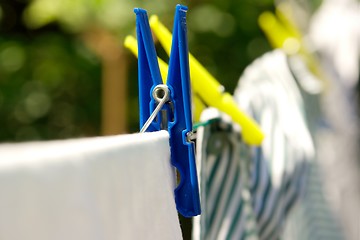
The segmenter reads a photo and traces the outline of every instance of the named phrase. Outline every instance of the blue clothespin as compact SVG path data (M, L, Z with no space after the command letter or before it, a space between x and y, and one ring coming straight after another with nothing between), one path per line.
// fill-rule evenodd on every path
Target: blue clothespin
M173 32L172 46L169 65L167 84L163 84L158 63L157 56L150 28L146 11L138 8L134 9L136 16L136 21L138 45L139 101L140 109L140 124L141 132L148 131L158 131L162 129L168 130L170 137L170 142L171 162L177 169L180 174L180 183L174 191L177 209L184 217L192 217L200 214L200 203L194 151L194 144L191 140L192 128L192 124L191 103L188 50L187 39L186 16L187 7L178 4L176 8Z

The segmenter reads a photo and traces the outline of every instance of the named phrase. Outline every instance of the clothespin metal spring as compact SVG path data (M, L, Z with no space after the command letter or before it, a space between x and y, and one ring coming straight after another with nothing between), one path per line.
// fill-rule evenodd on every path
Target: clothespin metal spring
M141 133L145 132L150 125L156 117L164 105L165 103L169 102L170 98L170 91L167 85L163 84L159 84L154 88L152 92L152 96L154 99L158 104L157 106L148 119L143 126L140 131ZM163 126L167 126L167 121L166 114L163 114L162 119L162 124L163 128L168 128Z
M154 99L158 104L148 119L145 123L140 131L140 133L144 133L150 125L154 120L160 111L164 112L166 114L162 114L162 124L161 122L162 129L167 130L167 124L168 120L167 117L166 110L161 110L164 105L168 103L168 104L172 104L170 100L170 90L167 85L163 84L159 84L154 88L152 92L152 96ZM186 138L187 142L192 142L196 140L196 133L195 131L191 131L186 134Z

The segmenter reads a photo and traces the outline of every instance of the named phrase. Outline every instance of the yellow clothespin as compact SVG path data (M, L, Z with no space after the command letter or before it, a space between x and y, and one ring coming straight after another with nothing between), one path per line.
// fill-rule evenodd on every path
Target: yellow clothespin
M254 145L258 145L262 142L264 135L262 131L256 122L240 110L232 96L229 93L225 92L223 86L199 63L190 53L189 55L190 73L193 90L207 105L217 108L227 114L237 123L242 127L243 136L246 143ZM170 54L171 33L166 28L159 20L157 16L152 16L150 19L150 24L151 28L168 55Z
M292 9L290 5L286 3L282 3L276 6L276 13L275 11L276 16L283 25L288 32L297 39L302 42L302 34L296 25L293 19L293 14Z
M129 35L125 38L124 44L125 46L126 47L131 50L132 53L137 57L138 57L138 48L137 41L133 36ZM167 77L168 71L168 66L162 59L158 58L158 60L160 71L164 84L166 84Z
M325 76L321 69L320 65L314 55L310 53L305 44L301 33L296 26L294 22L289 15L291 15L291 10L290 6L285 3L281 3L276 9L276 15L270 12L266 12L262 13L259 17L259 24L261 28L264 32L270 43L274 48L280 48L284 50L287 54L291 56L296 54L300 56L306 64L308 68L318 79L323 80L325 79Z
M259 16L259 24L261 28L264 32L270 43L274 48L282 48L286 53L290 55L297 54L300 52L301 45L301 41L298 36L297 36L286 29L273 13L266 11Z
M199 63L190 53L189 55L190 73L193 92L197 95L208 105L214 107L227 114L237 123L242 127L243 140L250 145L260 145L264 137L264 134L256 122L240 110L232 96L229 93L225 92L223 86ZM151 28L168 55L170 55L171 43L171 33L162 25L157 16L152 16L150 19L150 24ZM196 116L200 114L199 108L197 106L202 104L199 98L195 97L194 99ZM124 45L132 49L132 47L129 47L131 40L126 40ZM136 47L136 44L131 43Z

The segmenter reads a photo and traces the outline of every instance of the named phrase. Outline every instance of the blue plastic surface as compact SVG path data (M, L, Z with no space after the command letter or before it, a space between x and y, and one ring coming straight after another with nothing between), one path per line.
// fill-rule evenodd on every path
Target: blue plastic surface
M201 213L198 183L195 160L195 148L193 142L188 142L186 137L187 133L192 131L192 121L191 104L190 83L186 17L187 6L177 5L176 8L173 32L172 47L170 57L167 85L169 87L171 95L170 100L173 106L173 109L167 103L163 108L168 110L168 131L170 135L170 142L171 162L177 169L180 174L180 183L174 191L177 209L183 216L188 217L199 215ZM148 18L146 11L142 9L137 8L133 11L136 13L136 21L138 44L139 100L140 112L140 128L142 127L157 105L152 97L152 91L155 86L162 83L156 52L149 25ZM156 131L160 130L161 114L159 114L146 131Z

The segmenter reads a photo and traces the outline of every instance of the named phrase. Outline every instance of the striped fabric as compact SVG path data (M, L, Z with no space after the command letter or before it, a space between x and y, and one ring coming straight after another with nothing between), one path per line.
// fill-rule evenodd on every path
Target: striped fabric
M212 119L217 119L217 121L212 121L212 124L198 129L197 136L197 160L201 160L197 163L199 173L201 197L202 214L194 218L193 239L257 239L257 230L250 197L249 179L249 165L250 161L249 150L241 141L239 130L233 126L229 119L222 115L215 109L206 109L202 114L201 121L208 121Z
M295 58L288 59L286 55L279 50L266 54L266 55L251 65L245 72L235 93L240 105L252 112L259 121L269 137L263 143L262 150L270 163L275 163L280 159L272 154L281 149L286 149L291 151L283 156L288 164L294 164L301 168L293 172L285 170L285 174L289 174L290 178L294 176L298 184L292 184L294 193L293 198L283 212L284 233L278 227L280 239L303 240L331 239L338 240L344 239L340 225L330 205L324 189L324 185L321 167L316 159L310 134L315 137L318 129L324 124L321 118L321 109L319 101L319 95L321 88L318 81L306 70L304 65ZM269 107L275 122L267 131L265 121L261 119L265 116L264 110ZM273 128L279 128L285 142L282 144ZM281 225L281 222L273 218L269 220ZM273 239L266 235L261 235L261 239ZM292 205L296 206L289 215L288 212ZM277 171L271 170L270 175L274 177ZM266 150L266 146L271 143L272 147ZM301 178L296 177L297 172L301 174ZM254 198L262 196L254 193ZM307 170L301 170L302 163L303 165ZM281 208L273 211L282 212ZM258 201L266 201L267 198L261 199ZM298 199L297 205L292 202ZM302 190L303 185L308 186ZM257 215L258 220L262 217ZM285 215L288 215L285 222ZM302 192L303 196L299 197Z
M351 167L351 163L353 151L354 143L346 143L346 148L343 141L344 131L335 130L331 119L326 113L326 108L335 108L337 112L343 118L348 117L345 109L342 104L343 95L334 97L334 87L331 81L327 82L333 86L327 90L325 96L333 99L331 104L322 102L321 103L320 92L313 91L303 84L303 79L307 79L311 78L311 73L304 71L299 62L292 58L289 58L289 66L299 86L304 102L307 119L311 133L315 140L317 152L316 160L311 163L307 180L304 195L300 200L293 212L287 220L283 236L283 239L302 240L320 240L324 239L328 240L359 239L359 235L350 237L354 232L347 230L351 229L356 231L359 225L359 221L353 218L349 218L349 215L358 216L359 203L357 195L358 191L352 191L349 189L355 189L356 184L355 178L357 168ZM339 195L339 188L344 193L341 197L342 201L348 203L340 209L333 203L331 194ZM331 176L331 172L337 174L341 178L335 178ZM354 212L349 214L341 209L350 209ZM327 165L332 162L336 162L329 170ZM340 217L347 216L347 225ZM344 178L348 185L344 184ZM337 160L341 159L341 163Z
M287 66L285 55L279 51L274 51L256 61L246 69L235 92L235 97L240 105L244 109L258 121L266 135L265 139L261 147L250 147L241 142L240 131L221 115L211 114L207 111L203 112L202 121L208 120L215 117L220 117L219 122L204 127L198 131L197 150L198 166L201 189L202 215L194 220L193 239L280 239L286 217L297 201L303 190L309 163L314 157L314 146L306 122L302 97Z
M340 224L344 234L347 240L360 240L360 234L360 124L359 113L360 47L360 0L323 0L321 5L313 16L309 25L309 32L308 36L320 58L321 64L328 77L328 87L326 93L322 97L324 115L330 127L320 132L317 137L318 160L322 174L321 174L324 187L324 194Z
M283 239L300 240L341 240L345 239L343 232L340 226L339 220L335 218L334 214L331 209L328 202L327 197L324 193L323 189L322 174L318 164L315 163L310 166L309 176L307 180L307 187L305 190L304 196L299 202L287 220L286 223L283 235Z
M252 64L246 69L234 94L239 105L253 116L259 123L266 136L260 148L253 149L251 175L251 196L260 239L279 239L288 213L296 203L303 191L307 174L309 163L313 161L315 155L313 142L306 121L303 99L293 76L289 69L286 56L282 51L276 50L263 56Z

